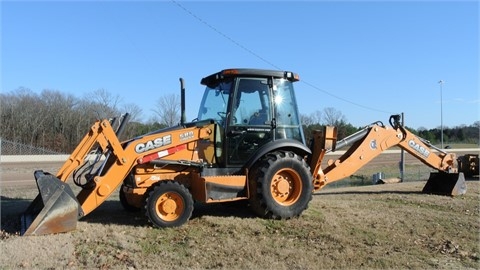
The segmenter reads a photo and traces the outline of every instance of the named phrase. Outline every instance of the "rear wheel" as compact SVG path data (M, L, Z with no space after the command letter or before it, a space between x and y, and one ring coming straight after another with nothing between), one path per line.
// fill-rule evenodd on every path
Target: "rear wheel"
M180 183L173 181L162 181L154 187L152 191L150 191L146 200L145 207L146 215L151 223L156 226L161 228L166 227L174 227L184 225L190 218L193 211L193 199L188 189Z
M251 172L249 176L250 188L252 195L250 199L251 207L258 215L262 217L278 219L297 217L307 208L312 196L313 189L312 178L309 168L305 161L295 153L291 152L278 151L268 154L258 162L258 164Z

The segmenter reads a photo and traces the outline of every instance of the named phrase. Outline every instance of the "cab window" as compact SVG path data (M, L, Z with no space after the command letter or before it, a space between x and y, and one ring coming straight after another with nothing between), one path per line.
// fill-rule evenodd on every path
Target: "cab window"
M214 119L220 124L224 125L227 115L228 102L230 95L231 90L232 82L221 82L214 86L207 86L200 107L198 115L198 120Z
M276 115L276 125L277 129L276 134L276 139L292 139L297 140L304 143L303 135L303 131L300 122L299 116L297 113L298 111L294 94L294 90L292 82L282 79L276 79L274 86L274 100Z
M269 88L266 79L257 79L243 78L238 81L238 88L236 96L234 99L233 110L233 116L230 122L233 125L269 125L271 120L269 92Z

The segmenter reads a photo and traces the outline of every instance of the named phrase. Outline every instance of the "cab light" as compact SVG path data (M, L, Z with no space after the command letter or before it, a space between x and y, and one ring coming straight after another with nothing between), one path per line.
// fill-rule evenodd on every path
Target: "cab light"
M238 70L234 69L226 69L228 70L224 70L222 73L225 75L235 75L239 73Z

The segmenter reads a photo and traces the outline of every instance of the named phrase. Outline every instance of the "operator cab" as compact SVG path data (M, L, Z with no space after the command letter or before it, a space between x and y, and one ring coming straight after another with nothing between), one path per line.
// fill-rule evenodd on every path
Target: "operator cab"
M217 123L217 129L215 133L215 152L217 163L229 167L239 167L246 163L261 147L270 142L289 139L305 144L304 137L298 113L294 92L293 82L298 81L298 75L291 72L251 69L226 69L202 79L201 84L206 86L203 98L199 108L198 121L212 119Z

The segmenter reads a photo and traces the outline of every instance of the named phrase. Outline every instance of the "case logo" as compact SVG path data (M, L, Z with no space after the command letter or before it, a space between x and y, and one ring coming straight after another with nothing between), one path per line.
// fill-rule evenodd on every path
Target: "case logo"
M135 146L135 152L137 153L141 153L154 149L159 148L163 146L168 145L172 143L171 136L172 135L165 135L167 136L160 137L153 140L150 140L144 143L140 143Z
M408 144L410 147L420 154L425 157L428 157L430 153L431 152L427 149L423 147L417 143L413 140L413 139L409 141Z

